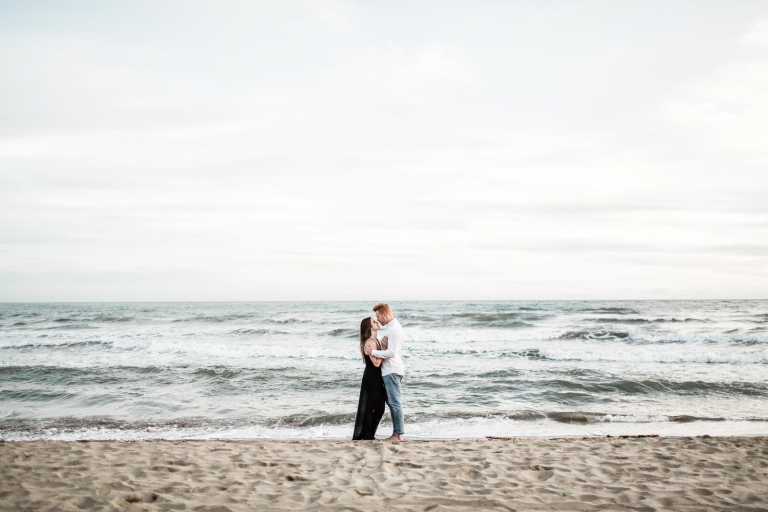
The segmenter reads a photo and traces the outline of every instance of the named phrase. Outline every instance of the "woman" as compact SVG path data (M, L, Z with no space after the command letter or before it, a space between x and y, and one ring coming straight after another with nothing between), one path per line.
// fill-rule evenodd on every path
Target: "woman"
M365 346L369 345L376 350L386 349L386 338L379 344L376 334L380 327L379 323L374 319L368 317L362 320L360 328L360 350L365 364L354 431L352 440L373 440L380 421L384 413L385 407L386 394L380 366L383 359L372 356L365 356Z

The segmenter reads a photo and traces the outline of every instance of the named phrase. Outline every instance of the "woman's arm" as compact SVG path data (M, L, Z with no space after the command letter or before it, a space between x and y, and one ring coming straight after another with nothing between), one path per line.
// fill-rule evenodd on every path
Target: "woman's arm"
M382 359L374 356L373 355L369 355L370 358L373 363L376 367L380 366L382 362ZM365 344L372 349L370 350L375 350L377 347L370 341L369 341Z

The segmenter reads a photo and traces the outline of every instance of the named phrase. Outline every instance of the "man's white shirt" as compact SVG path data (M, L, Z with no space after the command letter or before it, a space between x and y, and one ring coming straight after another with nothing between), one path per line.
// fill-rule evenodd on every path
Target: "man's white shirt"
M377 337L379 341L388 336L388 346L387 350L373 350L370 355L383 359L381 366L383 376L394 373L404 377L404 366L401 354L404 340L403 329L398 320L394 317L390 322L383 326L378 332Z

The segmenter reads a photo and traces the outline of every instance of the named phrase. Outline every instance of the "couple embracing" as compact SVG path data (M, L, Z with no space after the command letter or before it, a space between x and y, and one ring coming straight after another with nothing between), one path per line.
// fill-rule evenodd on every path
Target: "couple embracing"
M385 409L385 403L389 405L393 426L393 434L386 441L403 441L404 425L400 387L404 372L404 366L401 356L403 344L403 329L387 304L380 303L373 307L376 316L363 319L360 328L360 349L365 365L354 431L353 440L373 440L378 426Z

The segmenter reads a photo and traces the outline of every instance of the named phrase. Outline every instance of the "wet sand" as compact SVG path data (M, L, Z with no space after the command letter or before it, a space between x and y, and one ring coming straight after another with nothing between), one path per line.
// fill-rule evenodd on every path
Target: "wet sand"
M768 437L694 438L590 438L433 441L407 441L403 443L332 441L143 441L71 442L45 441L0 443L0 509L5 510L183 510L206 511L289 510L464 510L711 510L768 511Z

